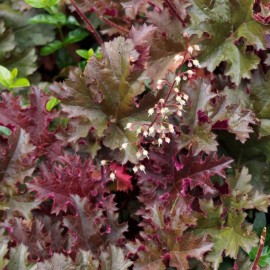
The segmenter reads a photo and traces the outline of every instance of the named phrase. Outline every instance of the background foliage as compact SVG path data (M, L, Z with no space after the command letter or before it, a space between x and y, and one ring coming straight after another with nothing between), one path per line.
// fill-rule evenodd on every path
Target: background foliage
M269 269L269 239L270 161L270 6L267 1L239 0L228 1L192 0L153 0L109 1L5 0L0 2L0 184L0 269L50 269L133 270L236 269ZM33 86L27 88L29 80Z

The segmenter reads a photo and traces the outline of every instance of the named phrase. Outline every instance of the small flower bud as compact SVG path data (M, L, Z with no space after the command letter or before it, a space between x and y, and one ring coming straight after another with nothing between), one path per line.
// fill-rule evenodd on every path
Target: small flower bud
M189 75L193 75L195 73L191 70L188 70L185 72Z
M175 93L179 93L179 89L178 88L174 88L173 90Z
M145 130L143 133L143 136L146 137L148 136L148 131Z
M163 80L158 80L157 83L156 89L160 90L161 88L162 90L163 84Z
M148 111L148 117L152 115L154 112L154 108L150 108Z
M142 154L148 158L149 158L148 155L148 151L144 149L143 150Z
M171 124L169 124L168 127L170 132L173 133L174 133L174 126Z
M194 50L199 51L201 50L199 46L200 45L195 45L193 46Z
M111 172L109 177L110 177L111 180L114 181L116 177L114 172Z
M165 137L165 141L166 143L170 143L170 141L171 141L169 137Z
M134 174L135 173L138 171L138 167L136 166L134 166L132 170L133 170Z
M139 151L136 153L136 157L139 159L142 155L141 151Z
M191 67L193 66L191 62L189 62L188 65L188 67L192 68Z
M176 96L176 100L177 102L181 102L182 101L182 97L178 96Z
M149 129L149 134L153 133L155 130L155 129L152 125Z
M174 60L176 62L181 61L185 58L181 55L179 54L177 55L175 55Z
M160 146L163 142L163 141L160 137L158 140L158 146Z
M178 85L180 82L181 81L181 77L180 76L176 76L175 79L176 84Z
M187 46L189 47L187 48L189 53L191 53L192 54L194 50L195 49L191 46Z
M200 65L199 61L195 59L194 61L193 59L193 62L194 66L199 67L200 67Z
M182 111L179 111L178 109L177 114L180 118L182 115Z
M132 127L132 123L127 123L125 130L126 129L130 129Z
M189 98L189 96L187 94L183 93L182 97L186 102Z
M104 166L106 165L107 161L105 160L101 160L101 165Z
M187 80L187 76L183 76L183 79L184 81Z
M164 104L165 100L163 98L159 100L160 105L161 104Z
M145 170L145 166L141 164L140 166L139 164L139 169L145 173L146 173Z
M186 101L182 99L179 101L179 104L183 106L184 105L186 104Z

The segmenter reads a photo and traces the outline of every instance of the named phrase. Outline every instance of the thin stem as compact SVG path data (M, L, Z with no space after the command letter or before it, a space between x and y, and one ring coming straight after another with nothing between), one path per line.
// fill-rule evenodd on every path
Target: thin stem
M260 239L260 243L258 251L255 259L251 270L257 270L258 268L259 259L260 259L263 249L265 241L266 233L266 227L264 227L264 228L261 235Z
M113 22L101 15L102 16L99 16L101 20L113 27L116 28L122 32L126 33L127 35L129 32L129 30L120 26Z
M99 44L100 45L104 44L103 43L103 41L96 30L95 29L89 20L85 15L79 8L74 1L75 0L70 0L71 3L74 7L77 12L81 18L85 23L89 32L91 32Z
M181 23L183 27L185 27L185 23L183 19L181 18L176 9L174 5L171 1L172 0L165 0L166 3L171 10L172 12L178 19Z
M176 81L174 80L175 81L171 84L170 89L166 97L162 106L163 108L165 107L168 100L170 96L173 91ZM187 50L185 50L184 56L181 64L179 68L180 70L180 71L177 75L181 74L181 69L184 64L186 60L187 52ZM149 126L149 127L148 131L152 125L156 122L160 115L159 112Z

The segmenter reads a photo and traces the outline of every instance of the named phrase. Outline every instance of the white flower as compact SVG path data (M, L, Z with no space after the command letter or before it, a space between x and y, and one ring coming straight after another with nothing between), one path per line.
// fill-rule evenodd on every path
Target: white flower
M154 108L150 108L148 111L148 117L152 115L154 112Z
M194 50L199 51L201 50L199 46L200 45L195 45L193 46Z
M166 129L163 125L160 125L160 130L163 131Z
M182 99L179 101L179 104L183 106L184 105L186 104L186 101Z
M180 82L181 81L181 77L180 76L176 76L175 79L176 84L178 85Z
M160 146L163 142L163 141L160 137L158 140L158 146Z
M187 80L187 76L183 76L183 79L184 81Z
M195 49L191 46L188 46L188 52L192 54L194 50Z
M176 96L176 100L177 102L181 102L182 101L182 97L178 96Z
M175 55L174 60L176 62L181 61L185 58L181 55L179 54L177 55Z
M200 65L199 61L195 59L196 60L193 60L194 67L195 66L200 67Z
M113 172L111 172L109 177L110 177L111 180L114 181L116 177L115 173Z
M101 165L104 166L106 165L107 161L105 160L101 160Z
M160 99L159 102L160 104L164 104L165 100L164 99Z
M189 70L185 72L189 75L193 75L195 73L191 70Z
M178 88L174 88L173 90L175 93L179 93L179 89Z
M182 115L182 111L179 111L178 109L177 114L180 118Z
M140 166L139 164L139 169L145 173L146 173L145 170L145 166L141 164Z
M139 159L142 155L141 151L140 150L136 153L136 157Z
M160 112L163 116L166 112L165 108L162 108L160 111Z
M148 131L145 130L143 133L143 136L147 137L148 135Z
M155 130L153 126L152 125L149 129L149 134L153 133Z
M122 149L126 149L128 145L128 143L123 143L120 149L121 150Z
M171 141L169 137L165 137L165 141L166 143L170 143L170 141Z
M144 149L143 150L142 154L148 158L149 158L148 155L148 151Z
M173 133L174 133L174 126L171 124L169 124L168 127L170 132Z
M138 167L136 166L134 166L132 170L133 170L134 174L135 173L138 171Z
M132 123L127 123L125 130L126 129L130 129L132 127Z
M186 102L189 98L190 97L186 94L184 92L182 97Z
M163 80L158 80L157 83L156 89L160 90L161 88L162 90L163 84Z
M192 68L190 67L192 67L192 63L190 61L188 64L188 67Z

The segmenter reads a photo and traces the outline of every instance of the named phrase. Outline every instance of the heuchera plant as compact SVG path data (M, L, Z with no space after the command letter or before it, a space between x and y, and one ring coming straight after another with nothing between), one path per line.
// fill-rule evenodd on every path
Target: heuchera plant
M9 270L22 269L40 270L59 269L119 270L251 269L268 269L270 244L268 207L270 200L270 50L270 6L268 1L252 0L163 0L99 1L71 0L65 4L58 1L41 1L27 0L26 3L50 13L35 15L42 23L52 20L59 26L59 16L80 21L97 41L86 45L79 38L73 50L88 61L71 68L67 79L52 82L46 92L35 85L29 91L28 101L6 89L0 98L0 268ZM2 34L9 33L3 25ZM0 57L11 57L0 53Z

